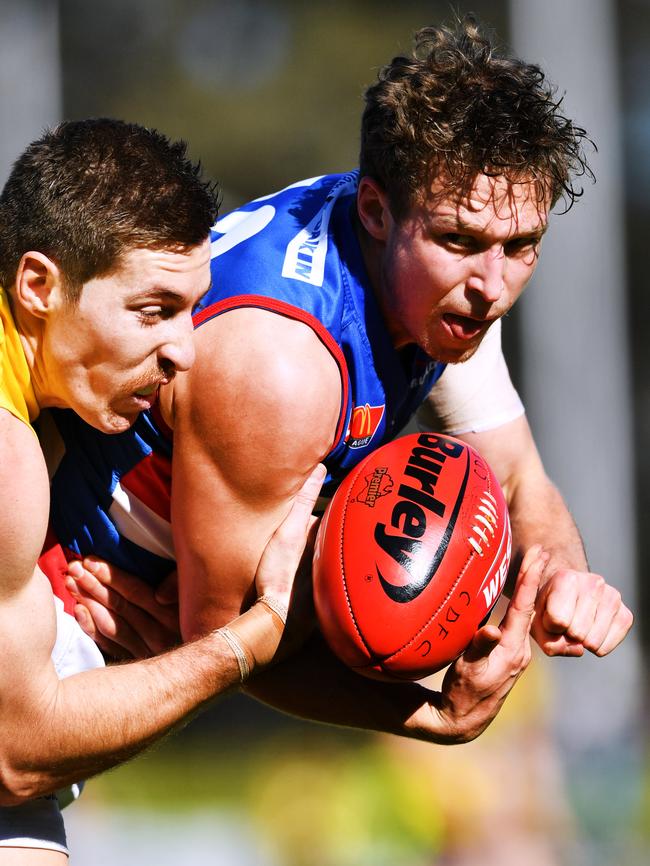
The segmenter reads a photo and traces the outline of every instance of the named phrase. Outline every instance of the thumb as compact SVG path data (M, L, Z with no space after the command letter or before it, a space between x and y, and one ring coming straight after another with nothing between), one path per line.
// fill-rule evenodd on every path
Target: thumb
M492 624L487 624L478 630L467 648L463 654L464 661L473 662L483 658L487 658L500 642L502 635L500 628Z

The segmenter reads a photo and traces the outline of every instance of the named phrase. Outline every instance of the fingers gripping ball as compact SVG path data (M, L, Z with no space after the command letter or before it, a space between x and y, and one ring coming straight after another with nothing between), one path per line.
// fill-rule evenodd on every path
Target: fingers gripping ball
M368 456L345 478L325 512L317 539L314 560L314 595L319 624L332 649L346 664L369 677L417 679L442 669L462 653L498 598L504 586L510 560L511 532L506 502L502 490L486 461L471 446L450 437L428 433L404 436L380 448Z

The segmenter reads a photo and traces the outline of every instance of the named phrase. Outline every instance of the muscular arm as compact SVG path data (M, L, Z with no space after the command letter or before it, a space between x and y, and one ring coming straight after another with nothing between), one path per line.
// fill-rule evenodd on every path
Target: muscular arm
M185 637L213 628L245 606L250 574L263 544L309 467L330 449L339 413L340 385L338 369L312 333L302 325L259 310L239 310L219 317L197 332L197 361L174 394L174 451L172 516L179 574L181 621ZM533 556L528 585L521 590L502 632L490 625L465 657L451 671L441 694L412 683L389 684L370 681L341 666L316 634L302 651L249 683L248 692L280 709L315 720L398 733L440 743L463 742L476 736L492 719L529 657L527 642L532 602L542 568Z
M529 633L539 581L548 556L537 546L526 553L507 611L499 627L490 624L479 630L467 650L446 672L440 693L414 683L390 683L366 679L342 665L332 654L316 632L302 649L274 667L264 670L248 687L249 693L283 711L321 722L393 733L439 744L464 743L478 736L493 720L510 690L530 660ZM96 600L109 605L105 612L111 612L110 596L102 590L125 588L129 597L137 602L133 589L135 579L104 563L84 580L84 601L92 605ZM120 606L123 614L129 611L129 604ZM268 547L261 564L268 563Z
M0 440L4 457L0 463L0 524L3 528L3 544L0 551L0 646L2 654L0 669L0 805L11 805L50 791L98 772L129 757L172 728L212 698L240 681L240 668L228 644L214 631L202 639L151 660L78 674L63 680L57 678L50 656L55 638L55 616L52 592L45 576L34 566L45 533L49 493L44 462L35 437L26 426L4 411L0 411ZM258 643L266 649L278 639L278 625L272 612L255 605L233 628L253 638L249 647L251 666L256 666ZM290 585L297 560L293 550L293 560L280 575L280 583ZM305 525L314 499L301 516Z
M199 328L195 334L197 357L191 372L175 385L172 520L178 569L181 628L185 640L224 623L250 603L250 581L267 540L284 515L304 478L332 446L340 410L341 382L337 365L313 331L302 323L263 310L243 309L222 314Z

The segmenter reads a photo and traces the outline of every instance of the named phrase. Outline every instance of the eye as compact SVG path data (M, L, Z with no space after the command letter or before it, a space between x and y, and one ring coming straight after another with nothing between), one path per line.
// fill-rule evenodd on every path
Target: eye
M475 240L473 236L450 232L444 234L442 237L443 241L447 246L458 249L465 250L471 249L475 244Z
M528 253L536 253L542 238L536 237L525 237L523 238L516 238L506 243L504 247L505 254L508 256L513 256L524 255Z
M138 310L136 310L142 324L147 325L152 325L163 319L169 318L172 312L167 308L161 305L149 305Z

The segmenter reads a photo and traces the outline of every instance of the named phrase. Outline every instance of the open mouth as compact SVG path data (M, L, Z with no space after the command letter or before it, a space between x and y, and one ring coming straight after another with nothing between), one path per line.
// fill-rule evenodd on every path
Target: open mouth
M444 322L449 330L456 339L463 340L468 340L474 338L484 330L490 324L485 320L480 320L465 316L449 313L447 313L442 316Z
M146 404L149 406L153 404L157 398L159 390L162 384L165 384L165 380L158 380L148 385L143 386L132 392L134 398L140 401L143 406Z
M139 389L134 392L137 396L146 398L151 396L155 393L161 383L157 382Z

